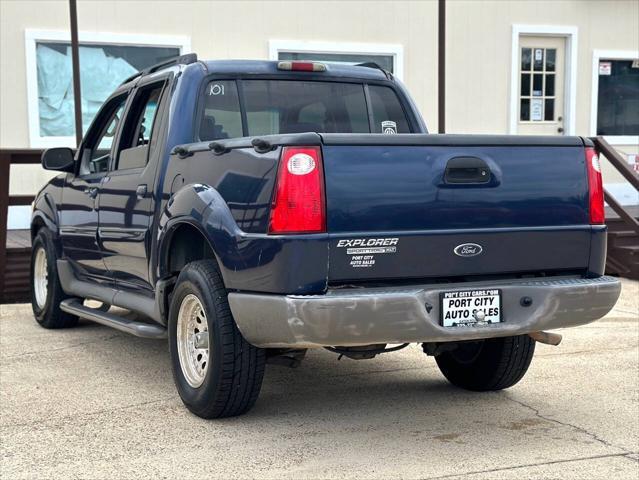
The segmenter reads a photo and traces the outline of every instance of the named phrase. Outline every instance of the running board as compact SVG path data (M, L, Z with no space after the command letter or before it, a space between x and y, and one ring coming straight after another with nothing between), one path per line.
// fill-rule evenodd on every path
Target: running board
M167 329L161 326L135 321L93 308L87 307L81 303L76 299L68 299L60 302L60 309L66 312L77 316L115 329L139 337L160 339L167 338Z
M57 262L58 275L63 291L69 296L100 301L109 305L117 306L143 315L150 318L161 325L165 325L166 321L167 306L164 301L166 297L166 290L175 280L167 279L158 281L155 288L155 296L153 297L121 290L116 288L81 279L77 277L69 261L60 258Z

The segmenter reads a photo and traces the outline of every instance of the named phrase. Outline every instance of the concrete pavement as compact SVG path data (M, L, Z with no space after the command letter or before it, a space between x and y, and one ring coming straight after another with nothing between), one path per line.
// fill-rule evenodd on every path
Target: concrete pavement
M564 341L558 348L539 344L531 368L522 382L507 391L481 394L462 391L447 384L431 357L426 357L417 345L367 361L340 360L327 351L310 351L300 369L269 366L257 405L247 416L205 422L184 409L172 383L166 342L135 338L88 322L66 331L47 331L36 325L28 305L0 306L0 478L26 478L355 478L584 478L638 479L639 471L639 282L624 281L622 301L603 321L563 331Z

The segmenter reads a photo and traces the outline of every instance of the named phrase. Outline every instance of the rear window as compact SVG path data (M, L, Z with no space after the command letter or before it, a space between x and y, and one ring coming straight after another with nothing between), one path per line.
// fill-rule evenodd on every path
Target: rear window
M370 118L363 84L313 81L268 80L245 80L238 82L231 80L214 80L206 86L203 112L200 123L199 138L203 141L230 138L243 136L242 114L240 108L240 88L242 94L246 118L245 130L248 136L306 132L331 133L372 133L409 133L409 125L397 96L391 88L380 86L369 86Z

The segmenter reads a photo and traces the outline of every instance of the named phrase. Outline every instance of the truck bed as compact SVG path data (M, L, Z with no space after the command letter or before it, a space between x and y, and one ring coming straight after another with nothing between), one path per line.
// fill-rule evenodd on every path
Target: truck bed
M332 286L356 284L379 285L559 275L601 276L605 254L605 226L590 226L584 139L577 137L539 137L517 136L401 134L395 135L371 134L366 135L301 133L258 137L272 146L268 152L259 154L253 146L254 137L216 141L226 152L215 156L204 143L184 146L192 156L176 164L187 183L196 181L215 187L229 207L237 229L224 248L237 249L237 253L224 258L227 285L236 289L276 293L319 293ZM297 145L321 146L326 204L326 232L310 234L268 235L268 221L282 148ZM488 181L451 183L446 176L446 166L460 158L471 158L487 167ZM477 255L458 255L455 249L466 244L477 245ZM290 269L291 261L301 268Z

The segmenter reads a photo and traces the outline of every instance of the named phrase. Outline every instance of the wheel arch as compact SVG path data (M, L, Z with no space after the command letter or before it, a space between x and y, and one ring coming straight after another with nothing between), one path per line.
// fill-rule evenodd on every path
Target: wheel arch
M58 217L56 205L54 199L47 193L36 198L33 209L30 226L31 239L33 240L39 229L45 227L50 230L54 237L57 238L59 232L57 220Z
M49 194L46 193L37 197L34 204L30 225L30 236L32 245L37 234L42 228L46 228L51 234L55 251L60 259L62 256L62 245L59 234L58 213L54 198Z
M169 200L159 222L159 231L156 274L158 279L171 277L185 265L186 260L192 261L207 258L214 258L221 269L224 280L224 259L221 254L237 256L237 239L241 233L225 201L216 189L208 185L200 184L188 184L173 194ZM194 243L189 244L188 239Z
M31 221L30 230L30 234L32 242L35 238L38 232L41 228L46 227L46 224L44 220L41 215L35 214L34 215Z
M219 265L219 259L212 240L208 236L203 227L192 219L187 218L173 222L167 230L160 245L159 254L159 274L160 278L164 278L177 275L185 265L193 261L205 259L214 259Z

